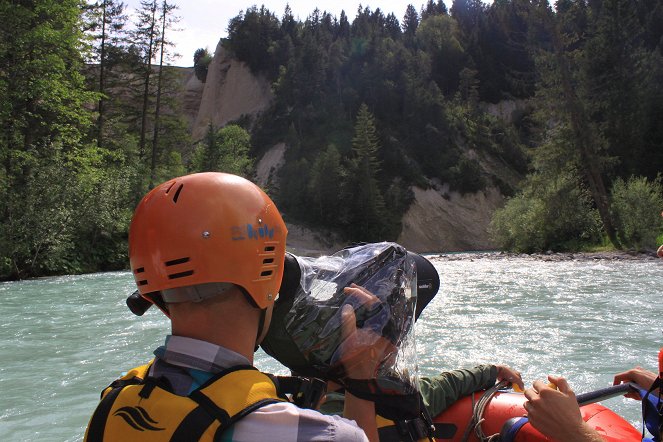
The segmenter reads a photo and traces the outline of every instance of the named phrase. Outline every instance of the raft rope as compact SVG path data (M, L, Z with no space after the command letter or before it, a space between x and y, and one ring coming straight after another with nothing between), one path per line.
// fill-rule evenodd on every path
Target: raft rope
M484 393L476 404L474 402L474 395L472 395L472 405L473 409L472 418L468 424L462 439L462 442L468 442L471 431L474 430L476 435L481 442L495 442L500 440L500 433L497 433L487 437L483 432L481 425L484 420L483 415L488 404L498 391L499 390L505 388L509 383L505 381L501 381L492 387L484 392Z

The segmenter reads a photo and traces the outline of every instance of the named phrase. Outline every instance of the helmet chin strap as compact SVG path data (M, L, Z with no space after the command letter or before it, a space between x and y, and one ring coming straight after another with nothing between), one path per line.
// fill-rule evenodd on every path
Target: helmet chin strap
M257 334L256 342L254 352L258 350L260 344L268 333L269 327L271 320L273 309L273 305L261 310L261 312Z

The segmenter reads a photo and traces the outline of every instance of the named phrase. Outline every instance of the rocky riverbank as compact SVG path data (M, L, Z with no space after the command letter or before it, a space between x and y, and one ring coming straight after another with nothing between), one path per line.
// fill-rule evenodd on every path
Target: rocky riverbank
M433 261L448 261L486 259L497 260L519 258L551 262L560 261L589 261L612 260L655 260L659 259L656 255L655 251L647 252L613 251L607 252L553 252L529 254L521 253L499 252L471 252L451 253L431 254L426 257Z

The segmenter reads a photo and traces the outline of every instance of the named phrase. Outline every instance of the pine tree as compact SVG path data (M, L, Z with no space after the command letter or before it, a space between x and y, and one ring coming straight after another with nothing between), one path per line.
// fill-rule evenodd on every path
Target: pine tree
M410 37L414 36L418 27L419 23L419 16L415 8L412 4L408 4L403 20L403 31L405 35Z
M559 15L555 16L549 6L541 5L537 11L537 17L548 32L551 44L551 52L541 56L551 69L541 77L548 84L541 87L541 97L548 97L547 106L552 107L552 113L544 117L550 120L551 114L558 118L559 124L551 132L557 136L550 144L567 151L554 153L555 157L562 161L561 168L574 171L578 179L578 188L588 187L592 199L601 219L604 231L613 245L620 248L611 214L610 203L603 173L603 169L606 159L596 126L589 116L586 102L578 93L578 82L571 65L571 55L564 45L565 40L561 30L562 19ZM559 161L547 164L545 160L539 163L539 167L559 167Z
M380 170L380 163L378 159L379 142L373 114L369 111L366 104L362 104L358 112L355 125L355 135L352 141L353 156L350 167L350 175L349 179L350 187L353 191L351 210L349 216L355 239L365 241L376 241L382 239L388 220L385 219L385 208L383 196L380 189L377 176Z
M145 152L147 129L149 100L151 95L150 91L152 71L152 65L155 52L156 43L158 38L157 14L158 8L157 0L141 0L137 24L132 36L132 42L139 50L143 58L142 71L142 102L140 128L139 157L142 161L145 157Z
M89 27L93 40L93 61L98 62L98 91L100 95L97 108L98 114L96 130L97 143L99 147L103 146L105 136L104 131L107 109L106 111L108 76L117 61L108 56L119 51L124 42L124 28L128 19L124 13L125 3L112 0L102 0L88 6Z
M426 4L425 8L422 8L421 17L422 21L429 17L439 15L449 15L445 4L442 0L438 0L436 3L434 0L428 0L427 4Z
M164 79L164 58L166 55L166 50L167 46L172 46L172 44L166 40L166 30L171 30L173 25L179 21L178 17L173 15L173 11L179 8L175 5L170 4L165 0L162 1L161 8L161 30L159 34L158 45L160 54L157 81L156 100L154 118L153 131L152 148L149 189L155 185L160 129L161 103L163 81Z
M344 191L347 173L342 164L341 155L338 149L332 144L316 158L311 167L307 191L308 193L314 221L321 225L337 227L348 221L346 206L343 202L347 197Z

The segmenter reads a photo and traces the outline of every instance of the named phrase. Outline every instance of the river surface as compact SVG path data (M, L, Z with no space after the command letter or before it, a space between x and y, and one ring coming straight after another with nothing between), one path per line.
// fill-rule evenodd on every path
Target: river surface
M420 374L431 375L441 370L472 366L481 363L502 363L518 368L528 385L550 373L565 375L578 393L611 385L613 374L639 364L650 369L655 368L657 350L663 345L662 322L663 260L590 260L549 262L530 258L505 258L459 253L432 260L442 277L442 288L416 323ZM135 288L129 272L117 272L0 283L0 441L77 441L82 439L87 421L98 401L100 390L124 370L148 361L154 348L160 345L169 328L168 320L155 308L137 318L126 308L125 297ZM639 428L639 403L622 397L603 402ZM288 371L259 350L255 364L262 370L285 375Z

